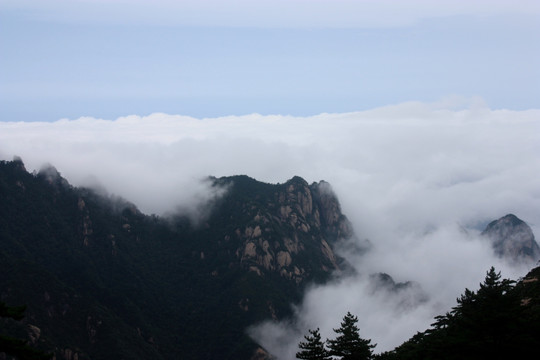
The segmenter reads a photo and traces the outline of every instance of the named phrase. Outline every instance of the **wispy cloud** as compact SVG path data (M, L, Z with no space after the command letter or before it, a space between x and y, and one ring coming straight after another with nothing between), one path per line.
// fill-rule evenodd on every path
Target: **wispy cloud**
M478 239L476 231L489 221L512 212L530 224L536 233L540 234L540 110L514 111L489 109L479 100L447 99L438 103L406 103L355 113L325 114L309 117L247 115L203 119L158 113L145 116L127 116L112 120L85 118L47 123L0 122L0 158L9 159L20 155L29 169L39 169L43 163L51 163L74 185L99 181L108 191L132 201L145 212L159 214L207 200L205 187L199 180L205 177L246 174L265 182L283 182L295 175L303 176L308 182L326 180L332 184L359 238L368 239L374 245L368 256L349 258L361 274L380 271L387 272L398 281L415 280L431 298L429 302L404 312L388 297L367 294L367 278L363 276L309 291L293 325L283 324L265 325L269 336L259 338L265 345L286 358L306 328L320 326L324 336L332 337L331 328L336 327L347 310L359 314L362 335L379 343L379 351L394 346L428 325L432 316L448 308L465 287L476 288L489 266L496 265L506 278L523 275L523 269L515 269L493 257L488 245ZM289 346L279 341L285 328L296 329Z

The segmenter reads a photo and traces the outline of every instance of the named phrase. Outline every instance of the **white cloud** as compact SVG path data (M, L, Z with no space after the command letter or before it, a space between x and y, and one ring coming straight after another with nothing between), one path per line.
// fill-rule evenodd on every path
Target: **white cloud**
M360 112L340 114L325 114L309 117L247 115L203 119L158 113L145 116L128 116L112 120L85 118L52 122L0 123L0 152L4 158L19 154L31 169L38 169L45 162L53 163L71 182L79 183L90 174L99 178L110 191L131 199L146 211L162 212L175 205L176 200L168 195L178 184L210 175L248 174L263 181L282 182L295 175L304 176L308 181L329 180L342 197L343 205L348 212L363 210L403 227L418 228L418 221L436 226L447 219L474 222L480 217L492 218L506 211L522 211L521 216L533 223L538 213L533 200L540 195L535 179L539 170L539 110L518 111L492 110L473 103L471 107L450 109L439 104L407 103ZM144 193L157 200L146 199Z
M433 104L411 102L362 112L305 117L252 115L202 119L157 113L146 116L129 116L111 120L89 118L29 123L0 122L0 158L10 159L15 155L20 155L29 170L38 169L45 163L52 163L72 184L79 185L96 178L109 192L131 200L147 213L161 213L175 209L178 205L191 206L206 199L204 187L199 180L208 175L219 176L245 174L266 182L283 182L295 175L303 176L308 182L324 179L331 183L360 238L369 238L374 248L366 257L350 259L362 273L378 271L388 272L398 281L415 280L431 297L428 303L405 312L397 310L395 302L366 294L365 278L352 279L309 291L298 315L289 347L282 341L284 324L267 325L266 334L278 334L260 338L271 350L284 356L290 354L307 328L320 326L324 336L331 337L331 327L337 327L346 310L358 314L363 335L379 343L378 351L394 346L428 325L434 315L446 310L466 287L475 289L491 264L504 271L502 276L514 278L524 274L525 269L515 269L493 258L486 244L478 240L474 228L508 213L514 213L532 226L535 233L540 234L540 155L540 110L514 111L489 109L478 100L467 101L452 99ZM460 231L459 227L469 228L469 236Z
M56 0L47 2L27 0L1 0L0 5L6 9L22 9L29 12L30 16L63 21L125 23L147 23L165 25L196 26L269 27L351 27L356 28L379 27L390 27L410 25L423 19L453 16L488 16L524 14L529 15L540 13L540 6L537 1L531 0L508 1L504 0L490 1L456 1L442 0L437 2L422 0L407 1L391 0L259 0L187 0L183 1L163 0L154 1L136 0Z

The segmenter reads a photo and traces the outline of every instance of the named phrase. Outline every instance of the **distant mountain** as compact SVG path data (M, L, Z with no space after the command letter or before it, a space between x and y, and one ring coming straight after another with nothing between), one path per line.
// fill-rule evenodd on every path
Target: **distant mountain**
M423 332L419 332L394 350L380 354L376 357L381 360L434 359L522 359L537 351L540 335L540 267L536 267L518 282L503 278L492 268L487 272L485 280L476 291L466 290L457 300L457 305L443 315L436 316L431 327ZM482 235L490 240L496 255L521 263L536 263L540 257L540 249L529 226L512 213L488 224ZM390 288L401 289L390 279L380 276Z
M409 309L414 308L421 304L426 302L429 298L426 292L421 287L419 283L411 281L401 282L397 282L389 275L385 273L374 273L369 276L369 287L372 293L385 293L389 296L397 295L397 299L401 302L398 303L399 308L404 309ZM399 296L405 294L408 296Z
M339 203L329 184L322 182L309 185L301 178L295 177L283 184L273 185L259 182L246 176L238 176L208 179L211 188L223 190L222 195L206 206L204 218L196 222L179 215L163 217L145 215L126 200L105 197L89 189L72 187L51 165L36 174L28 174L21 159L0 162L0 300L11 306L27 304L26 318L20 323L3 322L2 330L28 339L32 345L55 354L56 359L248 359L263 352L244 332L247 327L268 318L281 319L292 314L290 305L300 301L305 286L312 282L323 282L346 265L332 250L338 239L353 236L352 227L341 211Z
M490 240L496 254L501 257L507 258L515 262L525 262L536 263L540 258L540 247L536 241L533 233L530 227L522 220L512 214L509 214L488 224L482 235Z

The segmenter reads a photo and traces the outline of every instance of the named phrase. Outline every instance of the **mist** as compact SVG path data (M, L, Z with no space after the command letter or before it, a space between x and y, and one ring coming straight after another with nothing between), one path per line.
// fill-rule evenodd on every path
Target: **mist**
M307 290L302 304L295 308L295 317L280 323L265 323L249 329L251 335L280 359L292 359L298 342L309 328L320 327L323 338L330 336L348 310L358 316L362 336L377 344L376 352L391 349L429 326L434 316L449 310L466 287L475 290L492 264L504 277L515 279L526 274L527 266L517 267L496 258L479 233L488 222L512 212L530 225L534 233L539 234L540 214L540 110L513 111L491 109L479 99L450 98L434 103L410 102L359 112L306 117L249 115L199 119L190 117L157 113L144 116L133 115L114 119L83 118L50 122L0 122L0 158L6 160L20 155L29 171L38 170L43 164L50 163L73 185L101 187L134 203L145 213L164 214L181 209L197 218L199 209L217 195L203 180L207 177L245 174L265 182L282 183L298 174L309 182L324 180L329 182L340 200L343 212L353 224L357 238L371 242L370 251L363 255L340 251L358 271L358 275ZM388 272L397 282L414 281L427 296L428 300L403 307L404 299L416 296L414 292L392 296L384 292L373 292L369 279L369 273Z
M337 337L333 330L339 327L343 316L349 311L359 318L360 337L369 339L376 345L374 353L391 350L400 345L418 332L428 329L433 322L435 316L444 314L457 304L456 300L467 288L476 291L491 266L496 268L504 278L517 279L527 273L533 264L515 265L494 256L490 244L478 234L465 234L459 226L450 226L425 234L396 234L392 241L380 244L376 242L371 250L362 256L347 258L360 274L345 277L325 285L312 287L307 291L301 304L294 308L294 317L279 322L267 321L249 328L248 333L279 359L293 359L298 349L298 343L303 340L309 329L319 328L323 340ZM397 283L411 281L413 285L397 293L384 288L378 288L369 275L380 272L389 273Z

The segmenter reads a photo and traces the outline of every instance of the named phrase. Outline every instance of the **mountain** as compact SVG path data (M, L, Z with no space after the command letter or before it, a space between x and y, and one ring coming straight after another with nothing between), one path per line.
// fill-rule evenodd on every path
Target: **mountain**
M488 224L482 235L490 240L496 254L501 257L507 258L515 262L525 262L536 263L540 258L540 247L536 241L533 233L530 227L522 220L512 214L509 214Z
M411 281L401 282L396 282L391 276L386 273L374 273L369 276L369 289L373 294L378 293L382 293L389 296L395 296L400 301L397 305L399 308L405 310L414 308L421 304L426 302L429 298L428 294L423 290L419 283Z
M206 179L210 188L219 194L199 212L204 215L195 221L186 216L174 215L163 217L144 215L129 201L104 196L90 189L73 187L51 165L34 174L27 173L22 160L0 161L0 272L0 300L10 306L27 304L26 317L20 322L3 320L2 329L30 341L33 346L55 354L56 359L76 360L91 359L247 359L265 352L244 333L248 326L269 318L281 319L292 314L291 304L299 303L305 286L313 282L324 282L347 266L334 252L333 247L341 239L353 236L352 226L341 212L339 203L329 184L322 182L310 184L297 176L282 184L265 184L245 176Z

